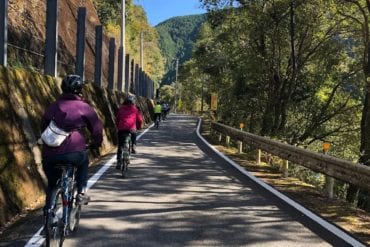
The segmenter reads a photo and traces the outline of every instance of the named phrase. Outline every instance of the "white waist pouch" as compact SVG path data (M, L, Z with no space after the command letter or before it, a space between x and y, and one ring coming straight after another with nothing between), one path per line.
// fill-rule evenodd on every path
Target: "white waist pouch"
M65 131L57 126L53 120L51 120L49 124L46 129L45 129L41 135L41 138L44 144L51 147L57 147L61 145L70 134L70 133Z

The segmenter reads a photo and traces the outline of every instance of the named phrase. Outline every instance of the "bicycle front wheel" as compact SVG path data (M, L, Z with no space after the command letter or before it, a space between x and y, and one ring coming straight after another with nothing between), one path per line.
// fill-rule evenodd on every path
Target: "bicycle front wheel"
M46 228L46 246L49 247L62 247L64 239L64 226L62 217L63 213L63 191L60 189L54 190L51 199L51 207L47 215Z

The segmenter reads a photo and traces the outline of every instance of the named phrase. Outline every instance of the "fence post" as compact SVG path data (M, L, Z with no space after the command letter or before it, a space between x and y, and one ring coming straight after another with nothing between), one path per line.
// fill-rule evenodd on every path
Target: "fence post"
M142 91L143 84L142 86L143 79L142 81L143 77L143 71L141 67L139 65L138 76L138 94L139 96L143 96Z
M149 87L149 76L150 75L146 74L146 81L145 85L146 89L146 97L149 98L149 92L150 94Z
M114 90L114 76L115 58L115 38L110 38L109 43L109 64L108 81L108 89L113 90Z
M100 87L101 87L102 83L101 84L102 66L102 55L103 35L103 30L102 25L97 25L95 28L95 72L94 76L95 78L94 80L96 85Z
M130 66L131 65L130 62L130 55L128 54L126 54L125 59L125 73L124 88L124 92L128 93L129 91L129 87L131 79Z
M257 151L257 165L260 165L261 163L261 151L259 148Z
M124 91L123 90L123 74L124 70L123 65L124 58L122 57L124 56L123 51L123 47L119 47L118 50L118 65L117 82L117 90L120 92Z
M77 75L78 75L84 80L85 55L85 34L86 30L85 28L86 12L86 8L84 7L79 7L78 10L77 32L76 43L76 66L75 70Z
M153 87L154 83L151 79L149 80L150 84L150 98L153 99Z
M135 92L135 81L136 77L135 66L135 62L133 58L131 61L131 69L130 73L131 75L131 79L129 89L130 92L134 94Z
M334 195L333 190L334 192L334 178L333 178L329 176L325 175L325 182L324 186L325 194L331 199L332 199ZM330 148L330 143L323 143L323 154L326 156Z
M150 89L149 84L150 86L149 80L149 76L150 75L146 74L146 80L145 84L146 90L146 98L149 98L150 93Z
M140 76L139 65L137 64L135 64L135 88L134 86L135 90L135 94L138 96L140 95L139 90L139 74Z
M8 41L7 42L8 35L7 37L8 29L7 23L8 15L8 0L0 0L0 48L0 65L7 66L7 47Z
M57 75L57 62L58 58L57 55L58 33L58 0L47 0L46 27L46 35L45 52L44 69L44 73L51 76L56 77Z

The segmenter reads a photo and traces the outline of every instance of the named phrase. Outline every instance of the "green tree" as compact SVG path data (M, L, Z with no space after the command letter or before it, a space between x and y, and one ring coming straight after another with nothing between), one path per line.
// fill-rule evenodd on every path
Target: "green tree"
M164 76L162 82L164 84L170 84L175 81L175 60L179 58L179 64L182 64L186 61L190 59L192 50L195 42L198 36L199 30L202 24L206 19L206 14L200 15L193 15L177 17L172 18L161 23L156 26L156 30L158 31L160 39L160 44L161 50L165 60L165 69L167 72Z
M360 84L361 76L358 65L360 60L357 54L357 41L347 35L346 18L341 17L336 10L336 3L322 0L304 1L295 0L267 1L263 0L255 1L218 1L202 1L205 7L210 10L208 21L204 26L194 51L194 66L204 73L210 78L208 88L219 95L219 115L222 121L235 126L240 120L246 123L249 131L279 139L295 145L304 146L314 150L320 150L322 141L329 141L336 144L332 151L340 157L354 160L359 154L357 149L361 114L362 97Z

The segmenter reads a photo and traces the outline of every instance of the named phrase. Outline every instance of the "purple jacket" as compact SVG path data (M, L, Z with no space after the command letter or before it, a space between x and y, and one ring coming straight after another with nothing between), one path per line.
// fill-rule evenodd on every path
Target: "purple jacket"
M72 152L81 151L86 149L86 141L83 134L83 130L86 126L91 134L92 141L91 145L98 147L102 144L102 135L103 125L93 108L79 96L71 94L64 94L48 107L45 111L41 124L41 129L43 132L53 118L58 127L66 131L71 131L71 135L58 147L50 147L43 144L42 155L43 158L58 154L63 154Z

